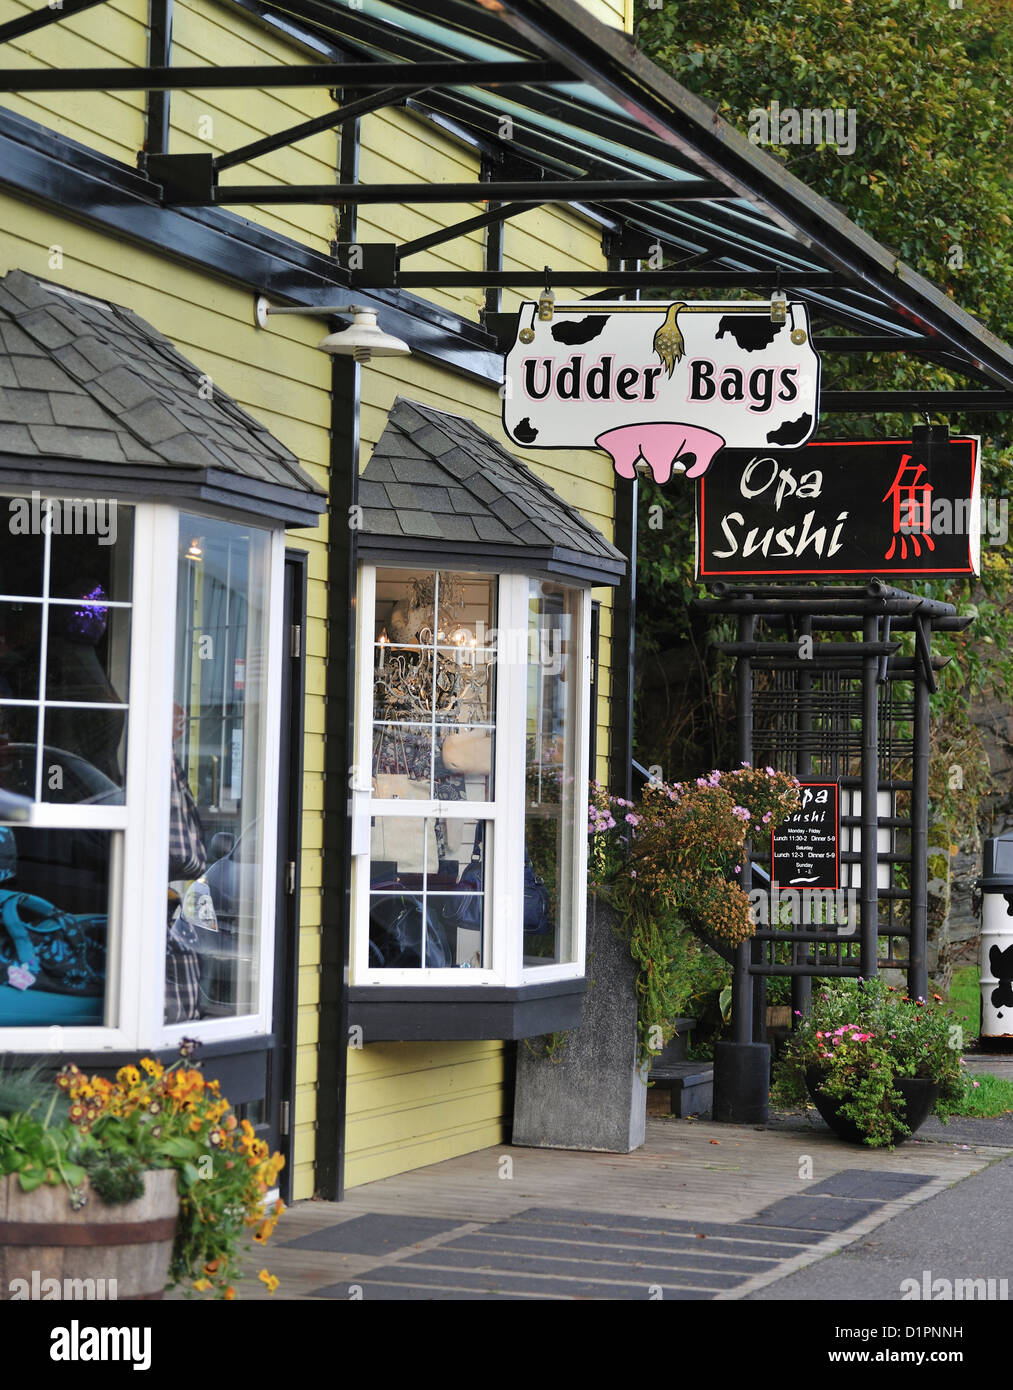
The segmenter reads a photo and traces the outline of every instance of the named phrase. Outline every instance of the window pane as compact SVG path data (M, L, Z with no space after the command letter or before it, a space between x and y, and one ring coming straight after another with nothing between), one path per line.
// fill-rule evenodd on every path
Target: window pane
M42 608L41 603L0 602L0 699L37 700L39 696Z
M111 833L0 827L0 1027L99 1024L104 1022Z
M573 961L572 863L575 850L574 773L576 727L578 594L549 582L532 581L529 593L529 647L525 794L524 961L527 966Z
M495 685L495 581L492 576L379 569L378 573L374 645L373 731L375 794L382 798L394 796L446 800L490 800L493 795L493 740ZM400 788L385 778L407 779Z
M38 712L36 707L0 705L0 789L34 799L36 786L36 763Z
M261 938L263 838L260 764L267 676L267 586L270 541L267 533L236 524L183 515L180 525L170 829L168 929L166 967L166 1021L248 1014L258 1008Z
M38 597L42 595L45 539L41 529L41 513L38 518L40 527L32 531L31 500L5 498L2 505L5 514L3 546L0 550L0 594ZM25 529L20 531L16 529L23 520Z
M89 594L96 601L131 602L131 558L133 535L133 509L111 501L79 500L59 503L55 511L50 564L50 595L59 598L82 598Z
M104 805L123 805L126 731L126 712L121 710L46 707L45 716L41 800L45 802Z
M371 837L369 966L373 968L477 968L482 965L486 906L485 883L485 845L491 829L489 823L445 818L412 818L375 816Z
M46 700L125 704L129 669L130 609L111 608L95 600L77 603L51 603L49 607Z

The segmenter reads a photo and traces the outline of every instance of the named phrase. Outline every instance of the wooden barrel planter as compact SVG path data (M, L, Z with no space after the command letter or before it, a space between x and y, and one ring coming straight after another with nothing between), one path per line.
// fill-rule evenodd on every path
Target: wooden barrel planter
M45 1186L23 1193L15 1174L0 1180L0 1299L162 1299L167 1280L179 1210L175 1169L145 1172L145 1195L127 1203L107 1206L87 1184L87 1205L74 1212L65 1186Z

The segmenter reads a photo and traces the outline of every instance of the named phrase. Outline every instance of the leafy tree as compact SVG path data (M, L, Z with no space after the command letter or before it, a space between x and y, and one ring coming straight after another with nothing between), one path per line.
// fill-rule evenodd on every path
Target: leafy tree
M766 145L801 179L1008 341L1013 339L1013 11L1008 0L966 0L957 8L942 0L637 0L637 46L751 139L763 133L755 117L776 101L781 108L843 108L854 112L856 144L850 155L831 145ZM663 765L667 777L728 761L733 720L731 671L707 651L707 642L728 635L694 617L686 607L694 592L691 490L677 481L665 490L643 483L640 526L638 758ZM983 545L981 582L911 582L907 588L958 603L978 619L968 633L937 637L937 649L952 659L941 680L934 735L940 763L956 760L983 770L984 760L972 715L975 698L990 695L1013 704L1013 614L1009 544ZM922 359L897 353L825 358L824 385L834 389L981 386ZM1013 418L1007 415L950 421L954 428L983 434L983 497L1007 498L1013 469ZM911 417L823 417L822 436L907 434ZM947 786L935 787L937 806L945 808ZM983 775L964 791L985 791Z

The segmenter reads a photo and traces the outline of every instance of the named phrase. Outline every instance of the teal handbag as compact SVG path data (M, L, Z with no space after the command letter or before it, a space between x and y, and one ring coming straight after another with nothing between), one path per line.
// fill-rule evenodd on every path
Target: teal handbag
M99 915L76 915L62 911L44 899L10 890L0 890L0 977L4 987L18 991L102 999L105 992L107 918Z

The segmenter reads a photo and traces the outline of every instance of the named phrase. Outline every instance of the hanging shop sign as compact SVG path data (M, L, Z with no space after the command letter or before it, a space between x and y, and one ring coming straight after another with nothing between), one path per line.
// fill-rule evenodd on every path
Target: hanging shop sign
M840 791L837 782L804 782L800 783L800 809L790 814L771 835L771 881L781 886L801 889L837 889L840 885Z
M772 321L772 302L605 302L594 300L560 306L547 296L521 304L516 341L506 357L503 420L509 439L528 449L599 447L611 456L617 475L633 479L638 459L645 459L657 483L666 483L674 472L701 477L722 447L796 449L811 438L818 425L820 359L813 347L808 312L803 302L791 301L774 306L780 321Z
M699 481L697 495L697 578L724 579L974 575L979 573L981 519L979 437L967 436L930 447L907 440L816 441L797 451L725 451L719 466ZM993 508L987 516L992 541Z

